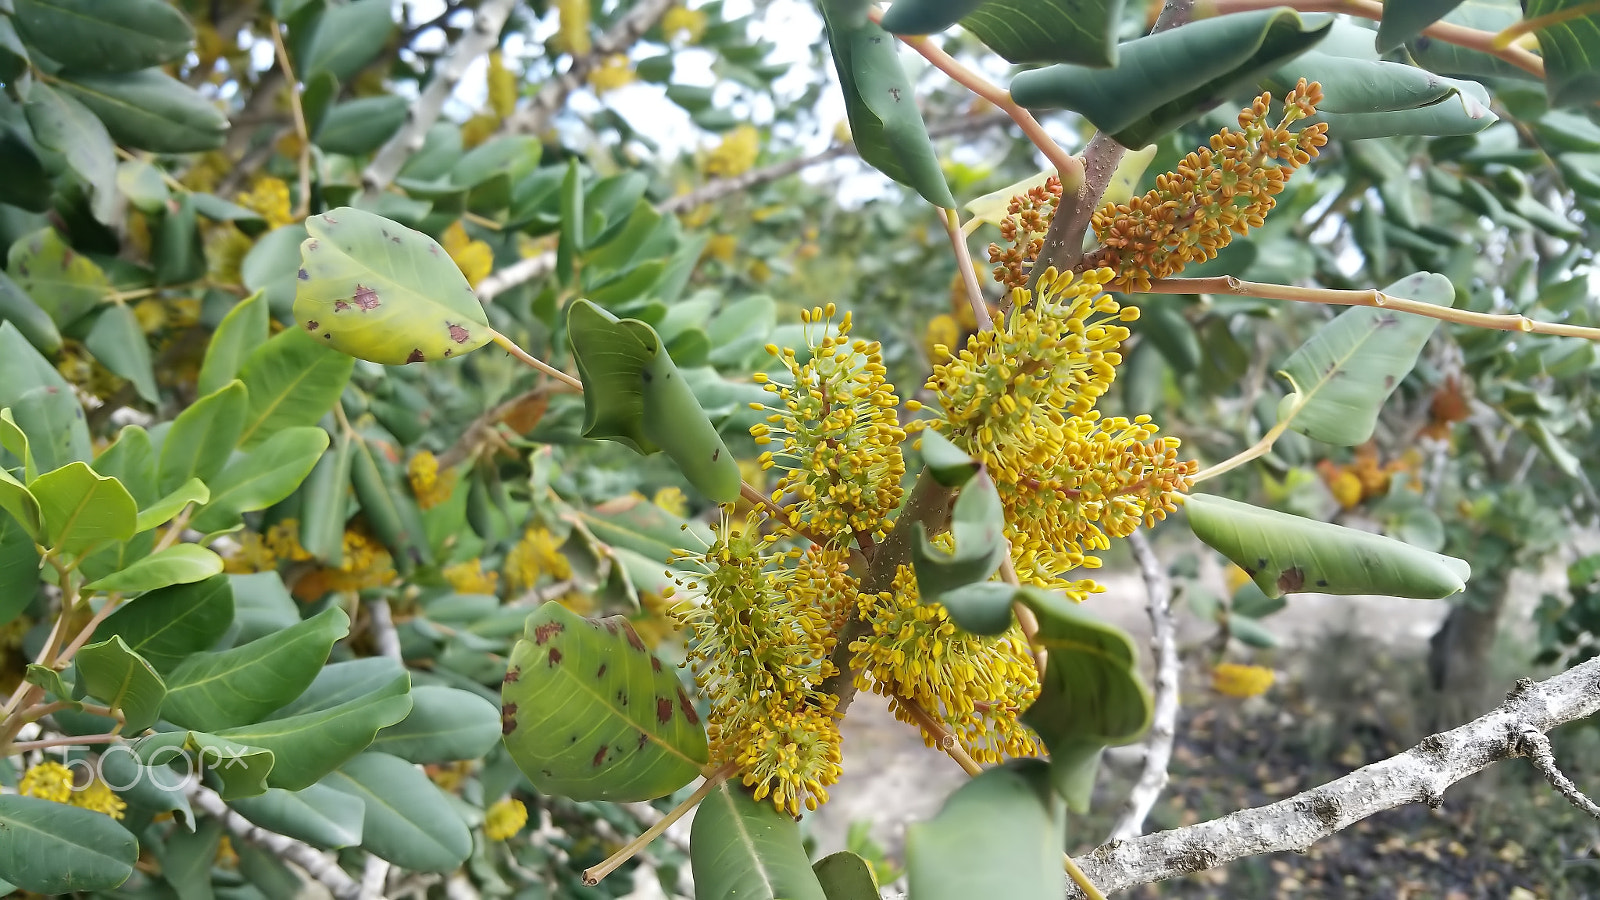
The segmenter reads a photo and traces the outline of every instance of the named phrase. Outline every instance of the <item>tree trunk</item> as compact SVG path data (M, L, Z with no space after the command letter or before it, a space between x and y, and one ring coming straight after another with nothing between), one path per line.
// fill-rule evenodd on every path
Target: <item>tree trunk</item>
M1432 718L1425 724L1430 733L1448 729L1474 717L1491 693L1492 655L1496 640L1500 616L1508 601L1509 580L1498 580L1487 589L1470 594L1455 605L1431 639L1428 663L1430 678L1436 701L1428 713Z

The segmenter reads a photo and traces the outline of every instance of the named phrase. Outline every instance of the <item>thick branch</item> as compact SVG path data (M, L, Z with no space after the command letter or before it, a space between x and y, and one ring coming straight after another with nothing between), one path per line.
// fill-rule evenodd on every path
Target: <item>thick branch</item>
M257 826L232 809L215 792L193 780L184 791L194 809L217 818L232 836L257 845L285 860L296 864L329 890L336 900L362 900L362 885L341 869L333 858L302 842Z
M1149 813L1168 781L1168 770L1174 742L1179 701L1179 683L1180 667L1171 608L1172 585L1166 571L1143 532L1135 531L1127 538L1146 586L1148 611L1152 627L1151 641L1156 661L1154 709L1142 773L1124 804L1110 835L1110 840L1124 840L1138 836Z
M363 173L362 182L368 199L387 188L409 157L421 148L428 131L438 119L444 104L474 61L494 47L516 0L484 0L474 14L472 26L459 38L418 99L408 108L406 120L397 134L378 151Z
M1240 811L1211 821L1124 841L1112 841L1079 859L1090 878L1108 893L1216 867L1246 856L1303 849L1378 812L1416 802L1440 805L1447 787L1499 761L1521 754L1524 731L1544 732L1600 711L1600 657L1539 683L1522 678L1499 708L1461 727L1428 737L1406 753L1366 766L1338 780L1269 805Z
M547 128L552 117L564 106L568 96L585 82L588 73L611 56L624 52L658 21L676 0L641 0L616 22L608 31L595 41L590 52L572 58L567 72L550 77L529 105L508 118L501 131L539 135Z

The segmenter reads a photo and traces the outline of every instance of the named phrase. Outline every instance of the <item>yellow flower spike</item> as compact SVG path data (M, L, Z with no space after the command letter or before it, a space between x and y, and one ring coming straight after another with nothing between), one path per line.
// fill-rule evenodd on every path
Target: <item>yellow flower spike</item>
M73 772L60 762L46 761L30 767L18 782L17 793L58 803L68 803L73 793Z
M115 820L122 820L127 804L102 781L97 778L84 787L72 793L67 802L73 806L105 814Z
M495 595L497 591L499 574L493 571L485 572L482 568L482 561L477 557L445 567L441 573L456 592L466 594Z
M437 458L429 451L424 450L413 456L407 467L408 481L420 508L427 510L446 502L454 492L458 479L458 473L454 470L448 470L441 475Z
M520 591L535 587L541 575L548 574L553 580L558 581L571 577L570 561L558 551L560 544L548 529L541 527L530 527L506 555L504 570L510 589Z
M1212 671L1212 683L1213 689L1224 695L1239 698L1248 698L1262 695L1271 687L1275 680L1275 672L1271 669L1259 666L1223 662L1218 664Z
M504 841L516 835L526 826L528 815L525 805L519 800L512 798L504 798L492 804L485 812L484 827L484 837L492 841Z
M761 137L760 131L751 125L740 125L724 135L717 147L707 153L704 164L704 171L708 177L723 178L741 175L753 168L759 156Z

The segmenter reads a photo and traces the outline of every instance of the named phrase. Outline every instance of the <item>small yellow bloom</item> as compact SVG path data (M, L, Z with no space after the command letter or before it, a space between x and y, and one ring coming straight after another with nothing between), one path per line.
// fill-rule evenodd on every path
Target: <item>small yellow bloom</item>
M961 328L955 318L948 314L939 314L930 320L924 335L924 348L930 362L937 364L948 361L951 357L951 348L957 347L961 336Z
M589 31L590 15L590 0L557 0L558 20L558 39L563 50L576 56L588 53L591 47Z
M113 819L119 820L123 818L127 804L103 782L96 779L84 788L73 793L68 802L74 806L105 814Z
M606 58L602 63L591 70L588 75L588 83L598 96L620 88L636 80L636 74L626 54L615 54Z
M522 538L508 551L505 561L505 571L509 585L514 590L525 590L534 586L542 575L548 574L554 580L562 580L571 577L570 563L559 551L559 544L555 537L548 529L541 527L531 527L526 530Z
M467 234L461 222L457 221L449 226L441 236L441 245L456 263L470 285L474 287L490 274L493 267L493 251L486 242L471 239Z
M652 500L655 505L677 517L683 518L688 515L687 498L680 489L674 486L668 486L657 491Z
M1273 670L1265 667L1224 662L1217 665L1212 671L1212 687L1223 695L1240 698L1248 698L1262 695L1274 684L1275 674Z
M1354 507L1362 501L1364 492L1362 482L1358 474L1349 469L1344 469L1329 482L1329 487L1334 497L1344 509L1349 509Z
M719 145L708 153L704 167L705 173L712 177L734 177L745 173L753 167L759 155L761 138L759 130L749 125L740 125L724 135Z
M257 180L251 191L237 195L236 199L239 204L256 212L266 219L270 228L277 228L294 222L291 211L289 187L283 180L268 176L263 176Z
M518 93L516 76L505 67L501 53L497 50L490 53L486 78L488 99L490 107L499 118L504 119L514 111Z
M19 781L18 794L66 804L72 796L73 774L66 766L54 761L46 761L30 767Z
M664 35L670 41L675 39L681 34L685 36L688 44L695 44L699 42L707 26L707 15L701 10L691 10L681 6L673 6L662 16L661 27Z
M407 465L408 482L421 510L427 510L446 502L454 492L458 479L458 473L453 469L440 473L438 459L429 451L424 450L416 454Z
M732 261L737 250L738 242L734 235L724 234L719 234L709 238L704 251L705 256L725 263Z
M457 592L466 594L495 595L499 576L497 572L483 572L481 559L474 558L463 562L447 566L442 573L446 579Z
M484 836L492 841L504 841L515 835L523 829L527 823L528 815L525 805L519 800L512 798L505 798L491 805L485 813Z
M484 113L472 116L461 126L461 133L463 146L468 149L475 148L489 139L498 129L502 120L496 115Z

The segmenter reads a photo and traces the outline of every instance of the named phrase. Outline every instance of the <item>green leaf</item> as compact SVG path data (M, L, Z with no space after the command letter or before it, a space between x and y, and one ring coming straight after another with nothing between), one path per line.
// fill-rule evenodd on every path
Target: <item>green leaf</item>
M0 467L0 508L9 513L12 518L30 537L30 542L43 536L43 520L37 499L25 486L4 469Z
M177 895L177 900L213 900L212 867L216 860L223 829L221 820L208 816L191 831L174 829L155 850L160 861L162 878Z
M137 504L148 506L161 499L156 489L156 458L148 432L138 425L127 425L119 432L116 440L93 459L92 466L100 474L115 478L128 487Z
M199 375L197 390L202 395L212 394L225 387L236 377L244 361L251 351L267 341L269 334L269 311L263 293L258 290L236 304L222 319L208 344Z
M71 386L47 359L43 357L12 323L3 321L0 325L0 408L10 408L15 422L26 433L33 436L30 446L40 470L49 471L76 460L88 460L93 454L83 411Z
M225 141L228 121L213 103L185 84L155 68L115 75L76 74L56 82L97 115L118 144L161 153L200 152L220 148Z
M277 228L260 237L242 262L240 272L242 282L247 289L264 293L268 308L274 317L285 318L291 314L298 284L297 275L301 243L308 237L304 224L295 223Z
M894 180L911 188L933 205L950 210L957 207L918 107L914 87L899 64L898 43L881 27L870 22L847 23L829 7L824 7L828 38L844 95L852 140L861 159Z
M371 213L344 206L305 221L310 237L302 245L294 315L307 334L330 347L357 358L388 365L439 360L466 353L488 343L493 333L478 299L458 266L431 237Z
M128 879L138 858L138 844L133 834L102 813L32 797L0 794L0 831L6 839L0 841L0 877L20 888L42 894L59 894L81 891L109 891Z
M191 194L185 192L175 201L170 201L152 233L151 259L156 283L160 285L176 285L200 279L206 275L207 264L197 220L197 211Z
M195 816L183 788L183 778L176 773L142 765L132 753L108 752L99 756L98 767L103 780L110 786L131 806L141 807L154 813L173 812L178 819L189 827L194 827Z
M1435 319L1381 308L1353 307L1323 326L1287 360L1281 373L1295 389L1280 404L1279 421L1308 437L1336 445L1355 446L1370 439L1383 404L1413 368L1420 353L1438 323ZM1450 307L1455 288L1444 275L1418 272L1383 289L1385 294Z
M61 338L58 328L47 312L37 303L14 281L4 273L0 273L0 322L9 322L19 329L31 344L42 353L53 356L61 350Z
M0 512L0 624L7 624L15 620L32 602L37 592L40 581L39 571L41 559L33 539L16 520L8 514Z
M911 557L923 603L937 603L944 593L988 580L998 569L1010 548L1005 533L1004 509L994 485L985 472L980 472L960 492L954 506L950 528L956 546L951 553L929 542L926 526L916 522L918 539L911 546Z
M125 733L138 734L156 723L166 692L166 686L152 665L126 644L120 636L113 636L107 640L83 647L73 659L78 676L78 686L113 710L121 710L125 716Z
M215 552L196 544L179 543L139 559L128 567L85 585L89 589L106 592L138 593L176 585L203 581L222 572L223 562Z
M1324 99L1318 106L1318 115L1342 141L1402 135L1462 135L1480 132L1499 119L1489 107L1490 98L1486 88L1476 82L1448 79L1411 65L1346 57L1311 50L1262 80L1263 86L1285 95L1301 77L1322 84Z
M710 529L702 522L685 520L640 497L620 497L588 510L580 510L577 514L583 523L596 538L615 548L630 550L664 566L674 562L676 549L686 540L702 540L708 545L715 539Z
M39 504L47 545L60 552L74 554L110 542L127 540L134 536L138 509L127 489L115 478L99 475L84 462L75 462L39 476L28 488Z
M1065 809L1051 787L1048 767L1039 760L1014 760L1003 766L989 769L955 791L932 820L910 824L906 832L906 863L911 895L921 900L969 900L976 897L1001 896L1011 900L1054 900L1062 895L1062 850L1065 840Z
M395 28L389 0L357 0L330 9L321 17L305 53L305 71L308 77L324 72L330 73L342 83L349 83L355 75L381 52Z
M405 121L411 101L399 95L381 95L350 100L336 105L329 109L320 127L316 129L314 143L327 152L357 156L375 151L394 135Z
M324 453L304 483L301 517L300 540L303 548L324 565L337 566L341 563L345 526L347 519L355 439L348 430L341 429L334 448Z
M757 801L744 789L726 780L711 791L698 808L691 826L690 857L697 898L705 900L829 900L807 858L797 821L768 803Z
M1118 66L1109 70L1064 64L1023 72L1013 79L1010 90L1015 101L1029 108L1065 108L1078 112L1124 147L1140 148L1208 111L1230 95L1313 46L1327 34L1332 20L1308 21L1292 10L1282 8L1203 19L1120 45Z
M84 342L87 348L107 369L131 382L141 398L152 404L159 403L160 395L155 379L150 349L144 333L132 309L125 304L113 303L98 315Z
M1523 17L1531 21L1548 15L1554 17L1547 26L1536 29L1540 54L1544 59L1546 88L1551 105L1576 106L1590 103L1600 98L1600 13L1574 0L1523 0Z
M30 88L25 109L29 124L40 146L61 153L92 192L94 215L101 220L112 219L116 208L116 160L112 138L105 125L92 111L70 95L44 84L35 83Z
M0 202L38 213L50 210L53 184L41 158L33 128L22 121L0 122L0 169L9 172L11 177L0 183ZM10 79L3 72L21 46L7 20L0 17L0 78Z
M927 430L922 433L920 439L920 450L924 462L937 482L947 487L958 488L965 484L982 468L981 464L960 450L938 431Z
M317 784L302 790L293 792L273 788L258 797L245 798L229 803L232 808L253 823L269 830L324 848L340 848L360 845L363 833L364 805L350 802L349 795L322 784Z
M231 584L227 576L217 575L198 582L172 586L148 592L112 613L96 631L97 635L119 636L128 647L142 656L160 673L169 673L190 656L214 646L234 620L234 602Z
M214 221L234 223L243 233L253 238L258 237L268 229L268 222L259 212L240 206L208 193L193 192L189 193L199 214Z
M1012 603L1018 592L1016 587L1000 582L984 581L965 585L941 593L937 602L944 607L953 622L962 629L980 635L995 636L1003 633L1012 626Z
M389 462L382 449L365 440L357 439L352 450L351 481L367 522L377 537L390 549L398 569L406 573L414 563L427 563L431 561L431 553L426 537L426 529L414 500L400 482L402 477L395 466Z
M180 726L210 731L253 723L297 697L311 683L321 669L334 642L348 635L349 619L341 608L332 607L291 627L227 651L196 654L175 668L168 677L169 694L163 708L163 717Z
M1468 562L1420 549L1388 537L1260 508L1208 494L1192 494L1184 502L1190 525L1197 537L1244 569L1269 598L1305 590L1331 594L1375 594L1402 598L1441 599L1463 590L1472 570Z
M1039 623L1036 643L1047 652L1047 664L1039 698L1022 714L1022 720L1040 734L1050 752L1052 779L1075 812L1086 812L1101 748L1136 742L1149 727L1153 711L1151 698L1139 674L1136 649L1131 638L1122 630L1095 617L1058 593L1025 586L1018 591L1018 598L1034 611Z
M136 531L141 533L160 526L173 519L190 503L204 504L210 497L209 489L197 478L193 478L174 489L151 506L140 510L136 519Z
M1011 63L1071 63L1099 67L1115 66L1118 58L1116 32L1123 19L1123 1L1119 0L987 0L961 20L961 26Z
M243 382L235 380L197 400L174 419L163 442L158 465L158 485L161 493L171 492L191 479L211 481L225 466L243 430L249 408L248 391Z
M470 692L442 686L420 686L411 691L411 711L404 720L379 732L371 748L420 764L440 763L481 758L493 748L501 736L499 715L493 704Z
M255 640L296 624L300 621L299 604L291 597L280 576L275 570L247 575L229 575L234 594L238 632L233 641L235 646Z
M117 166L116 179L117 187L128 199L131 206L148 215L165 214L171 194L163 180L162 171L154 165L143 160L135 159L123 162Z
M76 71L109 72L130 72L179 59L193 47L195 34L189 23L177 9L162 0L119 0L111 4L98 0L15 0L15 22L21 35L55 61Z
M419 768L398 758L380 753L364 753L327 778L326 785L359 800L366 809L361 846L381 858L411 870L448 872L460 865L471 852L472 842L470 832L447 798Z
M1417 37L1424 29L1439 20L1456 7L1462 4L1462 0L1410 0L1410 2L1393 4L1392 8L1386 8L1379 25L1376 43L1378 52L1387 53Z
M48 227L12 243L8 253L8 271L22 289L62 328L72 324L98 305L111 288L103 271L90 259L74 252L54 229Z
M596 621L584 618L555 603L545 603L528 618L525 635L513 648L502 692L503 739L512 757L538 790L580 800L640 801L663 797L692 780L708 761L706 735L695 710L672 669L661 666L623 616Z
M880 889L871 864L860 856L850 851L839 851L818 861L813 868L827 900L880 900Z
M211 499L193 518L191 524L198 531L209 533L229 528L239 523L243 513L264 509L288 497L303 482L327 447L329 440L327 433L317 426L299 426L279 431L248 454L231 462L212 483Z
M615 440L644 455L663 449L693 485L715 502L731 502L739 497L741 481L737 464L651 326L634 319L621 319L583 299L568 306L568 333L585 390L585 437Z
M248 389L249 409L238 445L247 450L258 446L284 429L314 425L338 402L354 366L353 358L323 346L300 330L287 329L257 348L245 359L238 376Z
M1419 34L1407 43L1407 49L1417 64L1431 71L1447 75L1476 77L1487 76L1532 80L1534 76L1515 65L1490 54ZM1471 29L1496 33L1517 22L1522 16L1518 0L1474 0L1470 3L1462 3L1444 16L1443 21Z
M65 684L58 670L44 665L29 663L26 668L24 680L28 683L43 688L48 697L72 703L74 709L81 709L81 704L72 700L72 692Z
M274 751L275 765L267 780L271 787L294 791L310 787L369 747L380 730L403 720L412 709L409 674L403 671L379 689L336 704L220 731L219 736Z
M219 795L225 800L259 795L267 791L266 780L274 765L274 756L270 751L239 744L208 733L197 731L168 731L150 735L131 742L129 748L136 759L148 767L180 762L183 775L162 776L180 778L206 769L220 781Z

